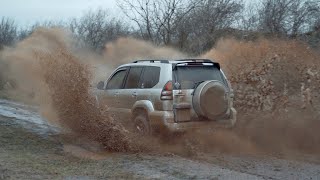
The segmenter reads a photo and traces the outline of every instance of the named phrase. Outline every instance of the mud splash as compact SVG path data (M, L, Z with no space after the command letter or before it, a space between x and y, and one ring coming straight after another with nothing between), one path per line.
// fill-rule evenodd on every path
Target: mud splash
M90 93L91 86L98 80L104 80L117 65L141 58L168 59L187 57L179 52L170 48L159 48L145 42L129 38L121 38L114 42L107 44L103 55L96 55L91 52L86 53L74 47L72 36L61 29L38 29L27 39L17 44L15 48L5 49L2 59L9 65L8 76L16 82L15 91L11 91L12 96L20 95L17 99L32 102L41 106L43 116L51 122L72 130L79 135L100 142L108 150L120 152L137 152L144 150L157 152L192 153L202 152L245 153L273 152L288 153L292 151L315 153L320 152L320 135L316 128L320 126L320 101L318 89L320 88L320 63L319 54L301 42L284 40L259 40L255 42L243 42L230 39L221 40L216 47L201 57L217 59L222 65L232 83L235 93L235 105L239 114L237 126L231 130L218 130L212 133L187 134L167 141L161 140L156 140L137 141L135 136L126 131L123 127L98 109Z
M219 42L215 48L202 57L206 57L219 60L229 77L235 93L235 101L234 103L239 115L237 125L231 132L225 132L225 137L222 135L219 141L225 140L225 144L235 151L242 147L241 144L230 141L230 136L236 136L242 141L247 142L243 145L251 144L261 152L284 153L297 152L318 153L320 150L320 132L317 130L320 126L320 94L318 90L320 86L320 57L318 52L302 42L291 40L277 40L279 39L268 40L262 39L255 42L243 42L232 39L224 39ZM224 147L218 145L218 149Z
M138 151L138 149L133 142L129 139L129 135L121 125L117 123L107 116L103 114L95 104L95 99L89 94L90 80L90 74L89 67L82 64L78 61L76 57L64 49L59 49L51 53L36 53L36 57L40 60L42 67L45 68L44 75L44 79L49 89L49 95L52 101L52 105L56 111L60 121L59 123L69 128L73 131L81 135L88 136L89 138L102 143L106 149L113 151L121 151L123 152Z
M95 101L90 91L95 81L100 78L107 78L108 74L120 63L131 61L132 58L147 57L161 58L164 55L170 57L181 54L176 51L169 48L158 48L146 42L128 38L122 38L106 45L106 52L102 55L98 55L85 49L77 49L75 45L75 41L69 33L63 29L51 29L39 28L32 35L23 41L18 43L15 48L7 48L3 53L2 60L9 65L8 76L17 85L10 90L11 96L18 100L39 105L41 109L41 114L53 124L58 125L79 135L101 143L108 151L123 152L133 152L148 151L153 148L145 145L153 142L149 139L141 140L136 140L137 135L129 132L119 123L115 121L105 113L103 109L98 108Z
M118 124L106 115L102 114L95 104L95 99L91 96L89 92L91 77L91 66L87 65L72 53L72 45L68 35L63 30L55 29L39 29L33 33L30 37L18 44L16 48L12 49L8 49L5 53L5 58L10 66L10 75L17 83L21 89L17 89L18 92L23 92L27 94L33 92L32 96L27 96L49 112L43 115L51 114L50 119L64 128L67 128L80 135L102 143L105 148L111 151L132 152L139 151L139 148L128 138L130 137L120 124Z
M144 41L131 38L119 38L117 41L109 43L106 44L104 54L104 60L109 64L115 65L116 66L136 60L147 59L175 59L187 57L186 55L180 52L179 51L169 47L160 47L156 46L149 42Z
M179 51L169 47L160 47L156 46L149 42L132 38L126 37L128 38L120 38L113 42L106 43L103 53L99 56L95 55L95 60L91 61L95 68L94 73L95 73L94 78L94 83L96 84L102 80L106 80L113 71L116 68L120 65L127 63L133 62L134 60L149 59L172 59L185 57L187 56L180 52ZM92 55L88 58L92 60ZM96 59L101 59L97 61Z

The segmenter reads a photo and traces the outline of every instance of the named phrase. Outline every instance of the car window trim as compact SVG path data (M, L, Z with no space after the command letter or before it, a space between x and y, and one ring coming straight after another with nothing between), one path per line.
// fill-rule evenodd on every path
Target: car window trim
M117 90L115 89L109 89L107 88L110 81L118 72L122 71L126 71L126 74L124 78L124 81L123 81L120 89L123 89L124 88L124 84L126 81L128 74L129 70L128 72L128 67L122 67L118 69L110 76L110 77L107 81L105 89L108 90Z
M142 88L142 87L144 80L144 76L145 70L147 66L144 66L141 74L141 80L140 78L141 82L141 86L140 89L144 89L146 88Z

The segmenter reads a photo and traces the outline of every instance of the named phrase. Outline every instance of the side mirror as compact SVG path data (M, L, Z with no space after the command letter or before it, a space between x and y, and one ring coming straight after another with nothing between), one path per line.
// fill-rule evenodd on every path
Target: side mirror
M101 81L97 84L97 89L102 90L104 89L104 83L105 82Z

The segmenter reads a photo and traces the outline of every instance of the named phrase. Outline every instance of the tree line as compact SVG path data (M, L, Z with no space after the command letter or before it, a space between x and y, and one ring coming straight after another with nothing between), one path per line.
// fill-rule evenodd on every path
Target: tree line
M254 3L246 3L240 0L119 0L118 6L125 18L120 19L110 13L106 10L100 9L85 13L82 17L73 19L68 21L54 22L52 21L37 23L27 28L22 28L12 19L4 17L0 18L0 48L4 46L11 46L16 42L22 40L27 37L38 27L62 27L70 30L75 37L79 40L79 46L85 46L99 52L104 48L105 43L112 41L120 37L129 36L153 42L158 45L168 45L174 47L191 54L199 54L211 49L220 37L231 36L242 39L253 39L260 36L266 36L288 38L303 38L307 35L311 35L316 34L310 42L314 45L320 44L320 0L260 0Z

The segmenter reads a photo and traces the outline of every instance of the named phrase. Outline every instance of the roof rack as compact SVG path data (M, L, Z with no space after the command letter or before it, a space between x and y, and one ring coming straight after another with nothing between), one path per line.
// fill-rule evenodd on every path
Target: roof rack
M137 60L132 63L146 62L155 63L157 62L164 63L168 64L169 62L169 60Z
M208 63L212 64L218 68L220 71L220 67L221 68L219 63L211 61L212 60L206 59L182 59L178 60L174 60L174 61L178 61L178 63L175 63L175 65L173 67L174 70L176 67L176 65L184 63L190 63L188 62L195 63ZM179 62L180 61L182 62Z
M192 59L185 59L173 60L176 61L189 61L203 63L214 63L214 62L208 59L199 59L196 58Z

